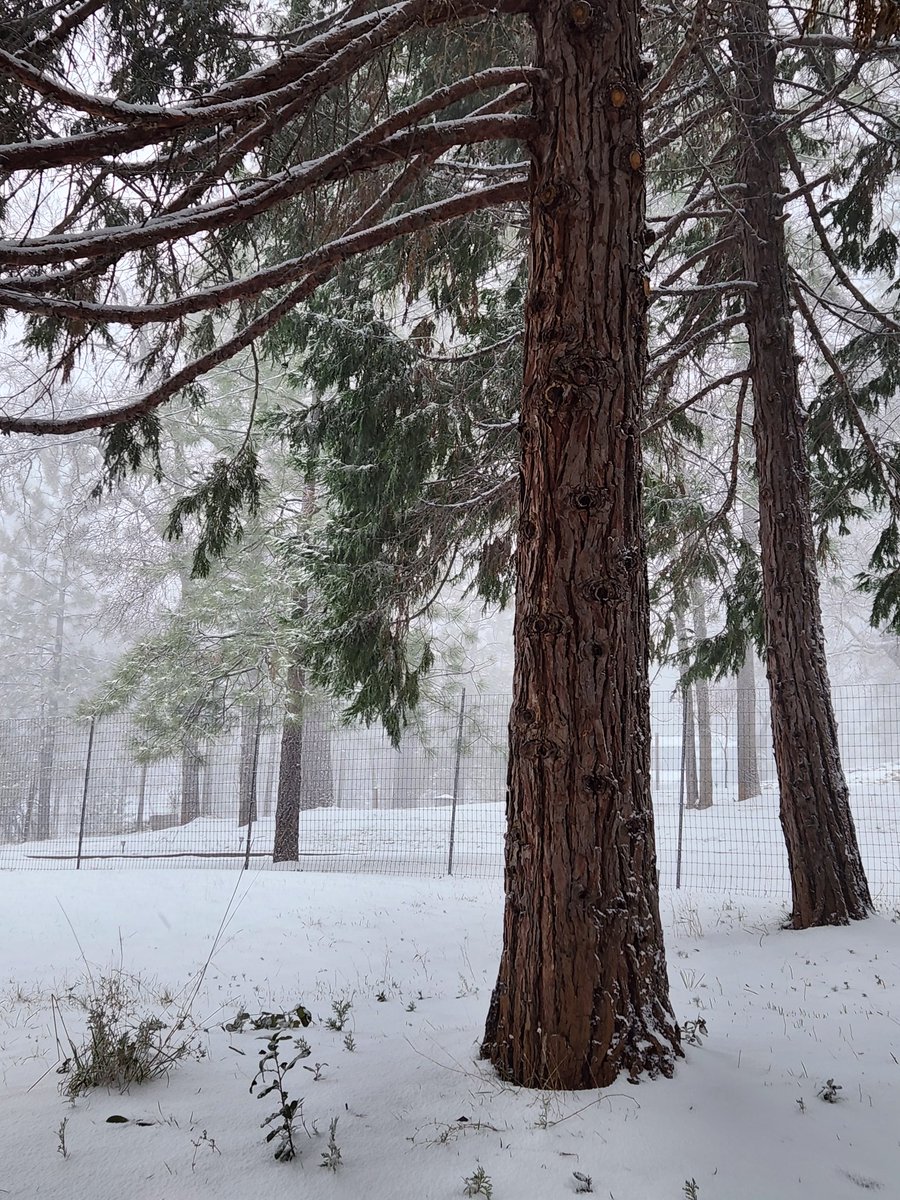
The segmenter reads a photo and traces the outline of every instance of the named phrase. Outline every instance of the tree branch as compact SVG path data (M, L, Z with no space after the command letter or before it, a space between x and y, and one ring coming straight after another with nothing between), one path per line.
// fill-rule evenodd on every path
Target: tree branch
M233 337L184 367L143 398L117 408L73 417L35 419L24 417L0 417L0 433L67 434L104 428L145 417L193 381L246 348L313 292L336 266L365 251L377 248L404 234L416 232L482 209L525 200L529 190L529 180L520 179L463 194L435 204L427 205L383 223L339 239L294 262L282 282L287 283L303 269L309 272L292 290ZM288 264L282 264L278 270L284 273ZM278 286L277 282L265 286Z

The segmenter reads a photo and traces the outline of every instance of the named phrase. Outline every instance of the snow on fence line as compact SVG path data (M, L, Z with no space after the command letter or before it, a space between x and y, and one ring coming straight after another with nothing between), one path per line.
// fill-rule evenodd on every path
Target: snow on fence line
M260 713L261 720L232 720L204 739L192 730L177 753L142 756L141 732L126 718L78 719L0 721L0 868L26 869L172 866L271 867L279 776L280 729L276 713ZM501 874L507 697L470 696L461 710L458 699L422 714L396 751L379 731L343 725L319 711L309 715L304 728L305 774L301 790L298 868L322 871L487 877ZM652 769L661 884L784 897L788 884L764 694L711 689L709 727L687 726L680 698L654 695ZM874 894L900 900L900 687L835 688L843 752L857 828ZM756 777L748 778L747 739L755 740Z

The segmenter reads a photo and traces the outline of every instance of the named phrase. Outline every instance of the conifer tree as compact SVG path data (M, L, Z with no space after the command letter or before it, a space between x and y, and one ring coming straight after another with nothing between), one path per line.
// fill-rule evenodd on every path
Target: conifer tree
M348 9L273 39L274 54L230 78L217 45L192 43L196 64L116 78L113 98L91 94L45 61L44 42L77 46L80 22L100 23L102 39L118 32L119 7L84 5L43 30L26 18L0 53L0 69L23 96L41 96L42 106L18 105L17 143L0 149L0 165L28 195L29 171L70 180L71 207L35 228L23 225L10 195L0 302L27 320L29 345L47 354L58 385L65 387L85 343L114 359L120 392L128 369L145 379L144 395L83 411L5 416L0 429L41 434L102 430L111 480L158 450L165 401L186 390L201 404L200 376L279 328L336 268L405 234L432 232L460 216L529 200L531 269L525 311L515 697L512 717L505 946L483 1048L505 1078L533 1086L570 1087L606 1084L623 1071L671 1074L679 1042L669 1003L658 903L649 773L646 564L641 523L640 407L644 368L644 191L639 4L621 0L603 6L550 0L504 45L536 45L535 64L467 69L466 39L477 45L527 4L403 0L381 10ZM230 461L220 461L178 517L201 516L199 567L240 529L242 504L253 506L258 484L253 445L247 441ZM385 80L404 77L392 56L411 53L421 40L441 47L439 87L399 108ZM458 148L501 140L526 145L530 165L467 160ZM462 167L462 180L449 195L437 159ZM149 330L139 341L104 340L110 326ZM444 288L445 308L465 286L464 276ZM210 317L225 304L233 304L229 328ZM194 358L175 359L193 339ZM381 544L403 534L387 526Z

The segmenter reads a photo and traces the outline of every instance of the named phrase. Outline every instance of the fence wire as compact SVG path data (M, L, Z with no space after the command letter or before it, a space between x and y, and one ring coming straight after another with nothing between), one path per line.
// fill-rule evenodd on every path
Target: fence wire
M379 730L345 725L321 708L306 715L299 728L283 729L283 713L248 707L214 738L187 735L164 756L148 757L142 731L127 717L0 720L0 869L166 867L272 868L278 806L296 811L298 834L288 836L286 868L409 875L501 876L509 697L472 695L420 713L396 749ZM688 696L653 695L651 770L661 885L775 896L788 895L787 861L780 825L766 693L699 687ZM900 900L900 686L835 687L834 700L854 817L873 895Z

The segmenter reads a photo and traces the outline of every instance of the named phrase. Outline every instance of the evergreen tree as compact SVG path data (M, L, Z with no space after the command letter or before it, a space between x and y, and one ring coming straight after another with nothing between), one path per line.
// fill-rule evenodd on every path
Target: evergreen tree
M527 305L521 509L518 546L517 663L510 763L510 823L506 943L484 1047L504 1075L519 1082L564 1087L610 1082L622 1070L671 1072L679 1041L667 995L649 800L646 576L640 512L640 401L644 359L642 251L644 229L638 4L619 0L602 16L590 6L552 1L534 22L537 67L495 66L473 73L456 47L469 22L480 21L479 42L523 4L404 2L357 16L353 8L279 43L279 52L229 81L226 70L177 97L179 79L151 73L155 96L107 100L62 84L35 64L29 39L0 54L0 65L24 91L44 97L48 138L28 140L0 152L6 171L37 170L89 180L71 191L82 208L0 247L6 274L0 300L28 319L30 341L64 377L88 329L101 336L97 348L149 382L143 397L75 415L7 417L0 426L9 432L60 433L104 429L110 478L159 453L161 406L196 381L279 325L339 266L359 253L498 205L530 199L532 272ZM249 444L241 457L217 464L206 482L175 514L202 517L199 566L237 530L241 505L255 505L256 478ZM457 147L499 140L529 143L534 176L484 158L477 166L489 178L498 164L500 182L465 183L449 196L429 164ZM384 78L403 78L388 56L414 49L422 36L439 46L440 88L385 117L394 95ZM97 173L114 180L120 216L98 225ZM111 324L158 329L147 341L110 345L101 335ZM220 337L211 321L188 319L235 302L233 328ZM396 202L427 174L426 198L386 219ZM500 96L469 115L453 115L451 106L503 88ZM114 278L127 293L137 279L139 304L107 299ZM192 336L197 356L173 370L171 355ZM620 280L620 293L604 299L594 281ZM344 100L350 79L369 109ZM609 229L605 247L590 233L600 219ZM597 822L611 820L609 838L596 839ZM466 289L464 276L446 290L451 300ZM533 93L533 115L515 111ZM527 42L522 26L506 46ZM548 473L549 458L567 469ZM75 113L84 133L66 123ZM615 218L604 206L615 194Z

